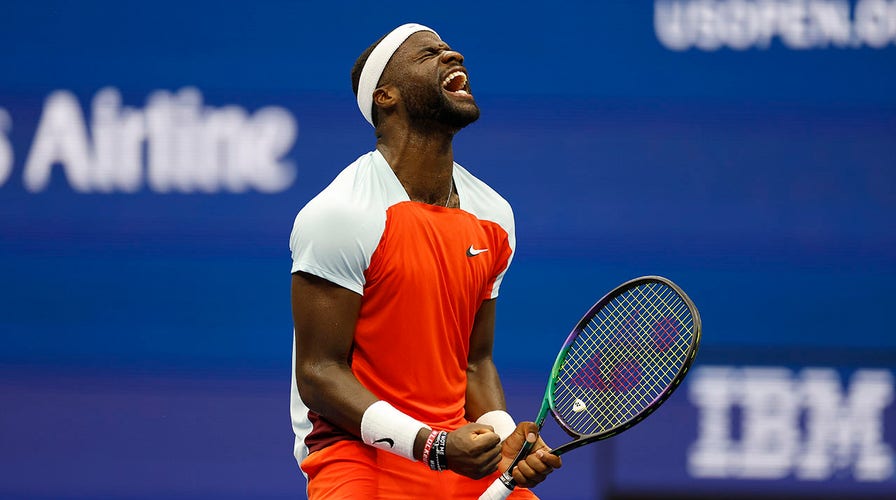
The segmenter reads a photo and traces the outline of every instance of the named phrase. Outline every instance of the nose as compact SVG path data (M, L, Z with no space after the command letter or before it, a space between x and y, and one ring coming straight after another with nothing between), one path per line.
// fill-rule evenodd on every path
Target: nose
M462 64L464 60L463 55L456 51L452 50L447 50L441 53L441 62L447 64L453 62L458 64Z

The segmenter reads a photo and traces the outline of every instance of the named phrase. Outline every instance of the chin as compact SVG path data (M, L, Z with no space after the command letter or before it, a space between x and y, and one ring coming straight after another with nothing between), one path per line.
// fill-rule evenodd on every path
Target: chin
M480 116L480 109L473 101L459 105L455 104L444 109L440 116L440 121L445 124L456 128L461 129L475 122Z
M407 107L411 120L421 127L427 129L431 129L435 127L442 127L450 129L455 132L476 121L480 115L479 107L471 97L462 100L452 99L442 93L441 95L433 95L427 99L408 99Z

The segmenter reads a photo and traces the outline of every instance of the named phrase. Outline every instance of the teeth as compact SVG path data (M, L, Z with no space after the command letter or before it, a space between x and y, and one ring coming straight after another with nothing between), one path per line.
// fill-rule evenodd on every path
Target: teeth
M455 71L446 76L442 84L443 87L447 87L451 81L458 77L461 77L463 82L461 86L462 87L466 85L467 78L465 73L461 71ZM463 89L456 91L458 92L467 93Z

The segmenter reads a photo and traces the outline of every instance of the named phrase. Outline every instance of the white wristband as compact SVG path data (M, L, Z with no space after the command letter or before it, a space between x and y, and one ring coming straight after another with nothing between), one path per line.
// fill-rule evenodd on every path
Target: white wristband
M516 424L511 416L506 411L500 410L493 410L482 415L475 421L478 423L492 426L497 434L498 434L503 442L509 435L513 433L516 428Z
M364 443L390 452L413 461L414 457L413 451L416 438L421 428L431 428L398 410L386 401L379 400L370 405L363 414L361 424L361 436Z

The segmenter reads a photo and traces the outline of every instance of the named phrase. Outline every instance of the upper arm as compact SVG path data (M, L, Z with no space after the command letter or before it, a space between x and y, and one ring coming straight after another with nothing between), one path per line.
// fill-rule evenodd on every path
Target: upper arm
M291 299L295 332L297 385L303 401L316 412L330 415L350 429L364 409L375 399L359 387L351 374L350 362L355 326L360 308L361 296L349 290L316 276L301 272L292 274ZM335 408L345 402L349 400L343 408Z
M470 346L468 358L468 363L475 365L483 361L491 361L494 342L494 334L496 307L496 299L490 299L482 302L475 318L470 340Z
M329 363L341 362L348 363L353 340L354 330L360 308L361 295L316 276L302 272L296 272L292 276L291 298L297 348L297 360L302 362L317 361Z
M360 242L369 238L358 230L357 223L358 208L345 202L340 190L325 190L305 206L296 216L290 239L292 258L292 306L297 348L297 369L309 367L299 365L303 362L347 362L363 290L368 251Z
M486 412L494 410L506 410L506 404L503 389L493 360L494 332L496 307L496 299L490 299L482 303L476 317L471 335L467 371L467 384L465 410L466 416L469 420L474 421Z

